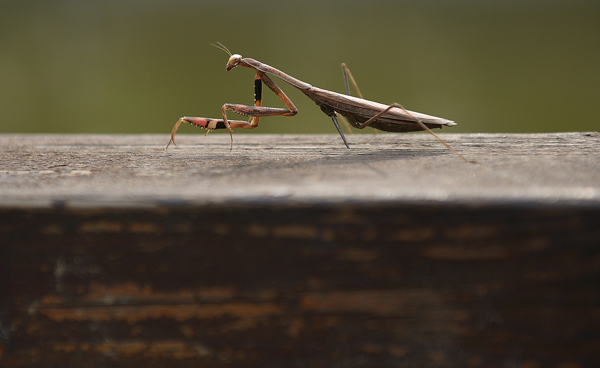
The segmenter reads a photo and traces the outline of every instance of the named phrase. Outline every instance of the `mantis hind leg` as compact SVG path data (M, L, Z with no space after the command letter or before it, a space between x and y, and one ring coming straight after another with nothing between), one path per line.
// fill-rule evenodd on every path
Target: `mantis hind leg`
M344 76L346 91L347 95L350 95L350 92L348 80L348 76L349 76L358 94L361 99L365 99L364 98L358 87L358 86L352 74L349 69L345 63L342 63L342 67Z
M350 92L348 77L349 77L356 91L361 99L365 99L364 98L350 70L345 63L342 63L342 66L345 84L346 91L347 95L351 95ZM350 130L350 126L345 117L344 116L344 121ZM378 134L379 130L375 129L375 133Z
M393 108L397 108L403 110L407 114L424 130L428 132L432 135L446 147L468 163L475 163L468 160L461 155L455 150L445 142L428 127L416 116L412 114L402 106L397 103L393 103L385 109L380 112L371 118L361 125L358 129L362 129L369 125L388 111Z

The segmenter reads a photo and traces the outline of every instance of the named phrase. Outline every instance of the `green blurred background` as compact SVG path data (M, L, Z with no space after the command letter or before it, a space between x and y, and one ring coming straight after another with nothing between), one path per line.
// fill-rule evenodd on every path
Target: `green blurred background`
M366 98L383 103L398 102L412 110L455 120L460 124L443 132L539 132L600 130L600 1L454 1L450 0L380 1L336 1L290 0L282 1L102 0L50 1L0 0L0 132L168 133L179 116L219 117L223 102L253 104L253 71L244 67L225 72L228 55L209 44L220 41L233 52L262 61L315 86L340 92L345 91L340 63L347 62ZM276 80L300 110L298 116L263 118L257 133L336 133L333 124L312 101L286 83ZM264 106L284 106L269 90L263 100ZM189 126L183 126L181 132L200 132Z

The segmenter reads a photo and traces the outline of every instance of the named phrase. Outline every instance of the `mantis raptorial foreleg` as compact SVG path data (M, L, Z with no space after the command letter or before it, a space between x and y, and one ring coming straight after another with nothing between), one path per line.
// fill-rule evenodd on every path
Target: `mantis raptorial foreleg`
M297 114L298 110L286 94L263 72L257 71L255 78L255 101L254 105L235 104L227 103L222 106L222 120L206 118L190 117L183 117L178 120L172 131L170 140L167 147L172 143L175 144L174 137L177 130L182 122L189 123L207 129L207 133L215 129L221 128L221 124L230 131L231 142L233 142L232 133L235 133L234 128L252 129L258 127L259 123L260 117L273 116L293 116ZM285 103L287 109L283 108L265 107L262 106L262 82L266 85ZM249 121L228 120L227 116L227 110L241 115L250 117Z

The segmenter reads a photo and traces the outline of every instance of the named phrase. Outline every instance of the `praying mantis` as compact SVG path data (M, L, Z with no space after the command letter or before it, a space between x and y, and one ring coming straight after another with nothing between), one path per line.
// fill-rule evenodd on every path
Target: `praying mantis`
M228 53L230 57L226 66L226 72L240 66L247 67L256 70L254 82L255 96L253 105L225 103L222 107L222 119L183 116L177 121L171 133L171 137L165 149L172 143L175 144L174 137L181 123L188 123L205 129L209 132L216 129L229 129L232 148L234 128L254 129L259 126L260 117L277 116L294 116L299 112L294 104L267 74L274 76L280 79L301 91L318 105L324 113L331 118L346 147L350 148L337 120L337 114L342 115L354 128L363 129L369 127L388 132L405 132L426 130L430 133L449 149L465 161L470 162L442 140L430 129L457 125L454 121L406 110L402 105L394 103L387 105L364 99L349 69L342 63L347 95L342 94L319 88L299 80L271 66L250 58L244 58L239 54L232 54L222 43L214 46ZM281 99L287 108L262 107L262 87L263 83ZM227 119L227 111L231 111L241 115L250 117L249 121L231 120ZM360 98L350 95L348 80L349 75L360 96Z

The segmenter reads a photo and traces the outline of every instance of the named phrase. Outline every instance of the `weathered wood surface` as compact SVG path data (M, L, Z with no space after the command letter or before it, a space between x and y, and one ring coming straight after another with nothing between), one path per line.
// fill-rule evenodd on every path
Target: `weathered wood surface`
M596 133L560 133L556 134L442 134L446 140L469 159L478 161L479 165L467 165L427 134L402 135L386 134L348 136L352 149L345 149L337 135L264 135L236 134L233 150L229 152L229 135L177 135L178 148L162 151L168 140L168 135L0 135L2 188L0 202L9 203L15 199L19 205L62 199L75 204L78 200L103 202L112 200L122 203L139 200L148 204L162 199L204 202L259 199L310 200L441 200L487 200L600 201L600 135Z
M479 164L466 164L425 135L362 135L349 137L352 149L345 149L336 135L300 136L236 135L232 153L226 136L178 135L179 148L163 151L167 135L120 136L0 135L0 367L352 366L357 367L597 367L600 359L600 137L597 133L563 133L559 134L505 135L490 134L442 135L454 148Z

